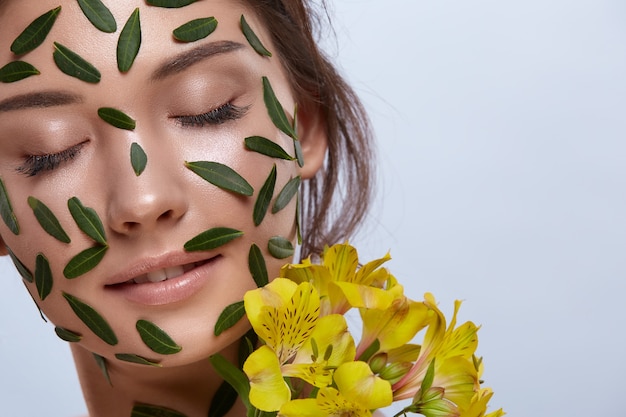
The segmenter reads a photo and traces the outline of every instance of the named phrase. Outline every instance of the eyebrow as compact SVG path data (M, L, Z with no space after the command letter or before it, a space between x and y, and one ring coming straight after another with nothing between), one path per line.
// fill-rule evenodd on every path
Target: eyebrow
M181 53L161 63L157 69L153 72L150 78L153 81L161 80L184 71L196 63L203 61L214 56L236 51L243 48L243 44L231 41L215 41L217 42L208 43L187 51Z
M0 101L0 113L31 108L43 108L73 104L82 102L82 96L67 92L61 91L45 91L41 92L38 92L23 94L11 97L4 100Z

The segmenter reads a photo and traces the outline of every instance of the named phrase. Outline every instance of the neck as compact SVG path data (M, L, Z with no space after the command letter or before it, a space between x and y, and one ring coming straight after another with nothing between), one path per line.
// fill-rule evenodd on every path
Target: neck
M131 411L134 405L139 403L155 405L175 410L189 417L206 417L212 400L222 380L215 372L207 359L193 364L170 368L154 368L141 366L107 362L111 385L105 378L92 353L77 345L71 345L72 352L90 417L121 417L131 416ZM244 407L239 400L226 416L245 415Z

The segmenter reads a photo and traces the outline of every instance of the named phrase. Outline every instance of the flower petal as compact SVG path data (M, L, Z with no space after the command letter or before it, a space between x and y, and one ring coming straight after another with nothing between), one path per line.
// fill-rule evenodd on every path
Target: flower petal
M250 393L249 398L251 403L257 408L264 411L276 411L291 398L291 392L281 373L280 364L276 355L269 346L263 346L250 355L244 364L243 369L250 381Z
M364 362L357 361L345 363L339 366L335 372L334 376L335 382L341 395L351 402L357 403L367 409L375 409L388 406L392 403L393 397L390 383L374 375L371 370L368 364Z

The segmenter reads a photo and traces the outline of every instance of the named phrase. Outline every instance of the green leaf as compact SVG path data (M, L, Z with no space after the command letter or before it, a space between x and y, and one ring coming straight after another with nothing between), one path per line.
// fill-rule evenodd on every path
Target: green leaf
M427 370L423 380L422 379L421 387L420 389L422 393L426 393L431 387L434 380L435 372L435 359L433 359L430 363Z
M56 65L63 73L89 83L99 83L101 78L100 72L91 64L76 53L61 44L54 42L55 52L54 50L53 57Z
M136 126L135 120L121 111L117 109L109 107L98 108L98 114L101 119L113 126L121 129L130 130L134 130Z
M43 254L39 253L36 258L36 262L35 269L34 278L39 297L43 301L50 294L53 284L53 278L51 269L49 263L47 259Z
M297 195L296 200L295 222L296 228L297 241L301 246L302 242L301 224L300 217L300 199Z
M293 129L281 104L278 100L271 86L269 79L265 75L262 78L263 83L264 101L271 120L277 128L292 138L297 139L296 133Z
M245 19L242 13L240 20L242 32L254 50L259 54L263 56L271 57L272 53L266 49L257 36L251 28Z
M277 236L270 238L268 245L268 249L270 253L274 258L279 259L284 259L294 254L294 249L293 245L290 241L283 237Z
M288 154L281 146L270 140L266 138L259 136L252 136L244 139L245 145L248 149L262 154L270 157L282 159L287 160L294 160L295 158Z
M156 367L162 367L158 362L152 361L141 356L135 354L123 353L119 353L114 356L119 360L127 362Z
M95 353L92 353L97 365L102 372L107 382L111 387L112 385L110 377L108 370L108 367L107 360L103 357Z
M94 209L84 206L77 197L73 197L68 200L68 207L72 216L80 229L88 236L101 245L107 246L107 242L103 225L99 217Z
M185 166L189 169L194 172L202 178L216 186L223 189L247 196L252 196L254 191L251 185L241 176L231 168L223 164L217 162L203 161L196 161L194 162L185 162Z
M253 221L256 226L260 225L266 214L273 196L274 191L276 182L276 165L274 164L272 169L269 175L264 184L259 191L255 205L253 211Z
M251 410L251 406L249 400L250 384L248 379L241 369L238 368L231 363L220 354L214 354L209 359L213 367L220 377L231 385L239 395L247 410Z
M99 30L106 33L114 33L117 29L117 25L114 17L108 8L99 0L78 0L79 5L87 19Z
M248 260L249 269L254 280L258 287L262 287L268 284L269 278L265 261L261 251L259 247L255 244L253 244L250 249L249 253Z
M177 411L164 407L154 405L144 404L135 404L131 412L131 417L186 417L185 415Z
M239 237L243 236L243 232L234 229L222 227L217 227L205 231L196 236L184 244L184 249L187 251L202 251L215 249Z
M208 417L224 417L231 409L235 403L238 397L237 393L231 385L224 380L215 393L211 401Z
M146 320L139 320L136 324L136 328L145 344L153 351L160 354L168 355L177 353L181 351L182 347L175 343L173 339L157 325Z
M135 173L137 176L141 175L145 168L147 164L147 156L142 147L137 143L132 143L130 153L131 164Z
M305 162L304 159L303 150L302 152L301 142L298 140L294 140L294 150L299 167L303 167Z
M215 31L219 22L213 17L209 17L207 18L201 18L190 21L173 30L173 34L174 38L180 41L187 42L193 42L205 38Z
M108 344L113 346L117 344L118 340L113 330L104 318L93 308L70 294L63 292L63 296L67 301L71 308L81 321L101 339Z
M74 279L94 269L101 261L108 250L108 246L102 246L98 245L82 251L71 259L66 266L63 271L64 276L68 279Z
M29 77L34 75L38 75L41 73L34 66L26 62L22 61L13 61L0 68L0 82L6 83L10 83L18 81Z
M141 29L139 8L136 8L127 21L119 36L117 47L117 62L119 71L124 72L129 71L139 51L141 43Z
M215 336L219 336L223 332L229 329L237 323L245 314L244 301L238 301L228 306L223 310L218 319L215 326L214 331Z
M47 12L37 18L25 28L23 32L13 41L10 48L13 53L17 55L21 55L33 50L43 43L53 26L57 17L61 10L61 6L58 7Z
M291 179L283 188L279 193L275 201L272 211L273 214L285 208L297 193L301 182L301 176L296 177Z
M11 230L13 234L18 235L20 230L17 218L12 208L4 182L0 178L0 215L7 226Z
M44 315L41 309L37 303L35 299L30 292L28 288L28 287L24 281L22 281L27 292L30 297L37 308L39 312L40 316L43 321L47 323L48 321Z
M79 334L63 328L59 326L55 327L55 332L60 339L67 342L74 343L78 342L82 340L82 336Z
M16 268L18 272L24 280L30 283L34 282L34 278L32 273L17 257L7 245L7 251Z
M147 0L148 4L153 6L167 8L178 8L187 6L199 0Z
M57 218L47 206L42 202L34 197L30 196L28 198L28 203L32 210L36 218L44 230L51 236L64 243L70 243L71 240L60 224Z

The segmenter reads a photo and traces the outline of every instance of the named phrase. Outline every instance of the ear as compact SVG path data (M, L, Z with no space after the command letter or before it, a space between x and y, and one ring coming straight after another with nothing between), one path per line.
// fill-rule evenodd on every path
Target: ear
M324 162L328 145L327 128L326 121L319 106L311 103L298 109L297 116L297 132L303 153L304 165L300 171L303 179L312 178L322 166Z

